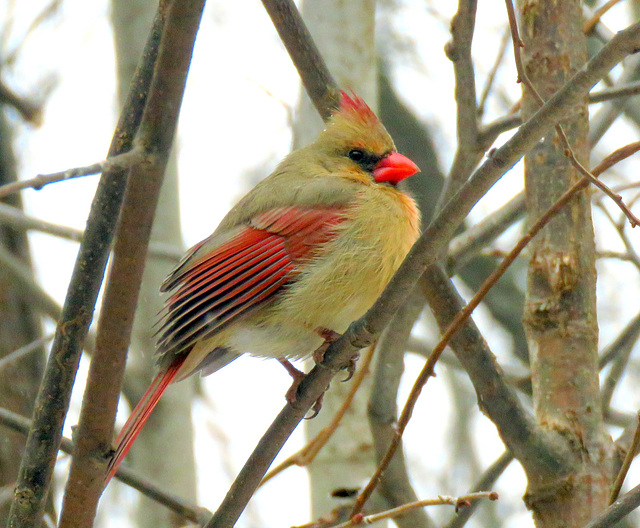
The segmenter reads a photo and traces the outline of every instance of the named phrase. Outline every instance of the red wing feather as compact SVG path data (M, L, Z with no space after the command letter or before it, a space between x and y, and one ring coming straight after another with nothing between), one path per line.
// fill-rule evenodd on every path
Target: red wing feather
M343 209L335 208L305 209L294 207L284 207L270 210L254 217L248 224L237 229L233 236L206 253L206 243L202 243L192 249L163 286L163 290L174 290L167 302L159 331L158 354L174 356L186 352L199 340L212 335L252 308L272 297L287 283L291 281L304 262L316 255L323 245L336 235L336 227L344 218Z

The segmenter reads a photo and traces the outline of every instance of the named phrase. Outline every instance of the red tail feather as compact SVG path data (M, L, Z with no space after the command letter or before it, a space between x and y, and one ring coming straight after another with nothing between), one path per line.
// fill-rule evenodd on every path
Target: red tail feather
M154 378L149 387L136 406L122 429L116 440L116 448L107 470L107 476L105 480L105 486L115 474L122 461L126 455L167 387L174 379L184 361L186 355L175 361L166 371L160 373Z

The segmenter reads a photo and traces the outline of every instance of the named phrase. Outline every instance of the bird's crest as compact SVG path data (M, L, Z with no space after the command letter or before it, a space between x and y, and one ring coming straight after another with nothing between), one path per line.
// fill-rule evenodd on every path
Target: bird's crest
M359 97L352 91L350 96L346 91L341 91L339 111L356 117L365 122L371 123L379 121L377 117L364 100Z

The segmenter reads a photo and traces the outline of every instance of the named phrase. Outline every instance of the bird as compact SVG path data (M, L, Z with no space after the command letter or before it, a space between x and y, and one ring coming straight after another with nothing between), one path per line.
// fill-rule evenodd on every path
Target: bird
M161 285L161 291L168 294L159 317L156 362L158 372L118 436L107 470L106 483L111 479L168 385L198 372L204 375L212 374L244 353L259 357L278 358L295 376L295 368L287 360L311 356L320 362L323 350L371 307L395 273L419 235L420 213L413 199L397 185L420 170L415 163L397 152L394 142L376 115L361 97L341 91L339 104L314 142L291 153L231 209L211 235L191 248ZM295 399L295 382L287 394L289 400Z

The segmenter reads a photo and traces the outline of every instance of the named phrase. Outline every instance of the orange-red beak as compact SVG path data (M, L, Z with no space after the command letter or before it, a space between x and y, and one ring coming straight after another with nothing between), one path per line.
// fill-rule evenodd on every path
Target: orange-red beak
M378 162L373 171L374 178L377 183L387 182L395 185L404 179L411 176L420 171L419 167L412 161L408 158L396 152L392 152Z

